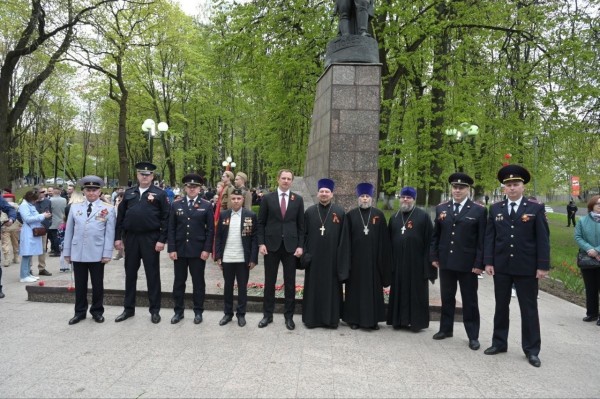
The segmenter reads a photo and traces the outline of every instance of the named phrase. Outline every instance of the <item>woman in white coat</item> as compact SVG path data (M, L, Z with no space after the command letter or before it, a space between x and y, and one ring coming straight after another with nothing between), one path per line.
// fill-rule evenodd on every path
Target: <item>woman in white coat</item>
M41 214L36 210L35 203L39 197L37 188L26 192L22 202L19 206L19 213L23 222L20 234L19 250L21 257L20 282L27 283L31 283L36 281L40 278L34 276L30 273L32 256L41 255L43 252L43 246L42 236L35 237L33 234L33 229L39 227L43 227L41 223L44 219L51 218L52 214L47 211Z

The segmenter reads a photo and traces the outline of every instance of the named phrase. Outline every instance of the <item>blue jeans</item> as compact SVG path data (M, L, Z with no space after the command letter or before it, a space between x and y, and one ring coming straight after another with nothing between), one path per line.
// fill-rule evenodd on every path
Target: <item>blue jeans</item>
M21 259L20 278L22 279L28 277L30 274L30 267L32 256L22 256Z

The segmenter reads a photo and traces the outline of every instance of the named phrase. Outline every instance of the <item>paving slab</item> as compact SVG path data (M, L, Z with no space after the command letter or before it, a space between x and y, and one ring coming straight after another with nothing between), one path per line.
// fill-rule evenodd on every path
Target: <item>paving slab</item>
M520 347L519 307L515 299L511 305L511 329L508 353L488 357L482 352L491 342L494 304L492 279L488 276L479 281L482 350L472 351L467 348L467 338L461 323L455 324L454 337L440 342L431 339L439 327L439 322L433 321L428 329L418 333L383 326L379 331L352 330L343 324L337 329L305 329L297 315L295 331L286 330L282 315L275 315L274 323L263 329L256 327L263 314L253 312L247 314L248 325L242 329L235 323L218 326L222 311L206 311L203 324L195 325L189 316L177 325L170 325L171 308L162 309L163 322L153 325L147 313L140 308L134 317L120 324L112 321L122 310L121 306L106 305L106 323L97 324L89 317L73 327L66 324L73 314L73 304L27 301L26 284L18 283L18 265L3 268L4 299L0 299L0 334L2 345L0 356L0 397L13 398L167 398L208 397L214 398L249 397L256 398L451 397L503 398L507 397L596 398L600 389L597 367L600 362L598 347L600 325L581 322L585 309L541 291L539 301L542 339L541 368L534 368L527 363ZM124 284L122 261L113 261L108 267L107 278L113 286ZM43 280L68 280L51 257L47 267L54 275ZM168 290L172 281L170 265L163 261L163 289ZM137 289L145 290L145 278L141 271ZM221 272L215 268L208 272L216 276ZM251 282L261 271L252 271Z

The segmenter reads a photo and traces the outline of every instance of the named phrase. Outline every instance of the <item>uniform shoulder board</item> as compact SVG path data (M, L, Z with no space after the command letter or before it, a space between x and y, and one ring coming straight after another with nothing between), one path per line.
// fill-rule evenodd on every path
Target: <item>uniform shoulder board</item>
M183 201L183 198L177 198L179 199L175 199L174 202L175 203Z
M484 204L478 203L480 202L473 201L473 204L481 207L484 207Z
M210 201L207 200L203 198L200 198L201 203L205 203L206 204L211 205Z
M493 204L497 204L505 201L501 199L502 200L499 200L493 203Z
M447 204L451 201L444 201L440 203L439 202L438 206Z
M108 208L113 208L114 206L113 204L109 203L104 203L104 205Z

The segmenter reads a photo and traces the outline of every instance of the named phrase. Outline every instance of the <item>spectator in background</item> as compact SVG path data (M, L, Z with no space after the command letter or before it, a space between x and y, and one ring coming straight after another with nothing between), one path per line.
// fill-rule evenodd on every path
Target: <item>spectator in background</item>
M38 191L38 198L35 204L38 213L42 214L47 212L51 214L52 212L52 205L50 201L47 197L48 189L41 187ZM42 238L42 253L38 257L38 274L41 276L50 276L53 274L46 270L46 258L45 254L47 250L48 234L45 234ZM52 223L52 218L46 218L41 221L43 227L45 227L48 231Z
M42 227L42 221L50 221L52 214L47 210L42 213L38 212L36 205L41 195L37 189L33 189L26 192L22 202L19 207L19 213L23 221L23 225L21 229L20 238L20 245L19 250L21 257L21 261L20 282L29 283L37 281L39 278L32 275L30 271L32 256L43 254L43 236L34 236L33 229L38 227Z
M588 215L581 218L579 222L575 227L574 237L576 242L580 249L586 252L590 257L594 257L600 261L600 195L595 195L590 198L587 205ZM583 319L584 322L590 322L598 320L599 312L600 272L600 267L593 268L581 268L581 272L585 287L586 295L586 315ZM600 326L600 319L596 324Z
M64 220L64 211L67 204L67 200L61 196L62 190L57 187L52 189L52 196L49 200L51 204L52 214L52 221L48 231L48 239L50 242L51 248L50 257L59 257L61 252L59 246L58 230L59 226Z
M578 207L574 204L573 200L570 200L566 208L567 210L567 217L568 223L567 227L570 227L571 223L573 224L573 227L576 227L576 214L578 210Z
M235 188L241 189L243 194L244 200L243 207L248 210L251 210L252 206L252 195L246 186L247 182L247 175L242 172L237 172L234 182Z
M9 227L16 221L16 212L13 206L8 203L3 197L0 197L0 211L2 212L2 216L6 215L6 219L2 219L2 226L4 229L4 226ZM2 286L1 282L2 276L2 270L0 267L0 299L6 297L2 290Z
M19 236L21 227L21 223L16 218L16 214L12 223L7 223L10 218L8 213L2 212L0 222L2 225L1 239L2 245L2 252L3 266L8 267L11 263L18 264L19 262ZM15 198L13 194L4 194L3 196L9 205L11 205L15 210L18 210L18 204L15 203Z

